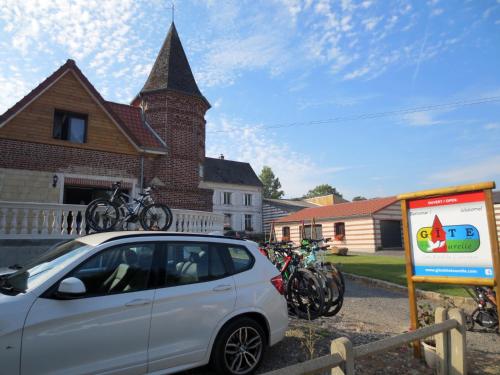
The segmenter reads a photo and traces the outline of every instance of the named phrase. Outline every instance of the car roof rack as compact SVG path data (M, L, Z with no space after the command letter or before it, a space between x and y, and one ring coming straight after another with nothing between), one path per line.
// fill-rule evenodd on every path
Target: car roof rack
M162 237L171 237L186 236L202 238L216 238L236 240L243 241L247 241L244 239L231 236L217 235L204 234L184 233L153 233L149 232L147 233L142 233L130 234L120 235L106 240L101 243L109 242L120 239L155 236Z

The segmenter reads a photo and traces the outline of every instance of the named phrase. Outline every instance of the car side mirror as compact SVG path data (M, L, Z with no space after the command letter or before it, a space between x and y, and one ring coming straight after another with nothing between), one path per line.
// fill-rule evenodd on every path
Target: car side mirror
M86 288L84 284L80 279L73 277L68 277L70 278L63 279L60 283L58 287L57 292L60 296L72 297L76 297L82 295L86 293Z

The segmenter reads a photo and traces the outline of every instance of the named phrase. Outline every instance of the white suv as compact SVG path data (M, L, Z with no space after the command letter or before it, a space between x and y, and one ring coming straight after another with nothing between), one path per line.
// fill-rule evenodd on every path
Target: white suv
M211 363L218 374L251 374L259 366L266 348L282 339L289 323L281 276L274 266L261 254L254 242L217 236L150 232L114 232L89 235L60 245L31 264L12 273L0 276L0 373L5 374L161 374L170 373Z

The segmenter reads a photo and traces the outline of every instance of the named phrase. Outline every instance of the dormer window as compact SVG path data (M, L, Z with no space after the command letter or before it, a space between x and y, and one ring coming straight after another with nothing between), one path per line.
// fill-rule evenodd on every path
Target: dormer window
M53 138L78 143L86 143L88 116L84 114L80 114L56 109L54 113L54 117Z

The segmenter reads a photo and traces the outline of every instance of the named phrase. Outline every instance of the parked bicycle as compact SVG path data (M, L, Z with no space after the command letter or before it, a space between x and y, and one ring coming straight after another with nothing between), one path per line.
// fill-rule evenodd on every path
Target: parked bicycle
M473 288L466 288L466 290L477 304L476 309L470 314L466 314L466 322L468 330L473 330L475 323L484 328L491 329L499 328L498 312L496 302L496 296L494 290L489 287L477 286Z
M261 247L261 253L269 258L281 272L283 279L286 283L286 295L291 313L301 318L314 319L320 316L332 316L338 313L342 307L345 285L341 272L334 265L324 260L325 246L319 246L320 242L325 242L329 239L316 240L304 239L299 247L294 247L292 242L280 242L268 243Z
M139 199L133 198L122 190L120 181L113 184L113 192L109 198L98 198L89 203L86 209L85 217L90 228L97 232L110 231L117 229L128 229L129 224L139 222L141 226L144 230L156 230L167 231L171 225L173 216L170 209L166 205L159 203L155 203L151 195L153 188L149 187L145 188L143 192L139 194Z

